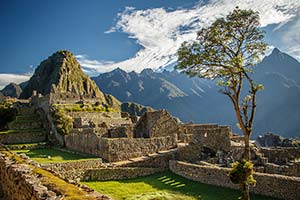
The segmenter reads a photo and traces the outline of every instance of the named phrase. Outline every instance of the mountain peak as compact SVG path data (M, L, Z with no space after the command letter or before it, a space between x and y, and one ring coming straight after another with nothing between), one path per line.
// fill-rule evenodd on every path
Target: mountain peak
M284 53L282 52L277 48L275 47L272 51L270 55L270 57L274 57L274 56L278 57L279 56Z
M94 97L98 97L104 100L104 96L103 94L92 80L85 74L83 72L73 53L67 50L59 50L43 61L41 63L36 69L33 75L24 89L21 95L21 98L29 98L34 90L43 95L49 94L53 85L55 85L58 92L64 93L65 92L72 92L81 95L86 95Z
M141 72L141 75L150 75L154 73L154 71L150 68L145 68L147 69L143 69Z
M116 72L124 74L124 73L128 73L122 69L118 67L116 68L111 72Z
M5 96L13 97L14 98L18 98L20 95L22 90L18 84L12 82L6 86L5 87L2 91L1 89L1 93Z

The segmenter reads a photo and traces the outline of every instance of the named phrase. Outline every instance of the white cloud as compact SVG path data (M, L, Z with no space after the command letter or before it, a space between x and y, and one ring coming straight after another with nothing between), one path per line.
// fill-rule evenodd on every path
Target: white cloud
M87 55L75 55L76 58L80 64L84 72L91 76L99 74L99 72L107 72L112 70L116 67L113 66L114 62L112 61L106 61L90 60Z
M176 62L176 52L180 45L183 41L195 39L197 30L208 25L213 22L216 18L224 16L238 6L243 9L248 9L250 8L259 12L261 19L261 26L264 27L271 24L277 24L277 29L280 29L282 26L295 18L300 9L300 0L212 0L205 4L200 2L192 8L188 9L179 9L170 11L164 8L158 8L142 10L137 10L131 7L127 7L122 13L119 13L116 25L106 32L107 33L118 31L128 34L129 38L133 38L142 47L132 58L119 62L88 60L86 56L79 58L80 63L84 66L86 70L93 70L96 72L105 72L117 67L130 71L134 70L138 72L145 68L157 69L171 64ZM299 37L298 31L293 37Z
M18 84L23 82L29 80L31 76L30 74L26 75L18 74L6 74L2 73L4 74L0 74L0 89L2 89L7 85L12 82L13 82Z

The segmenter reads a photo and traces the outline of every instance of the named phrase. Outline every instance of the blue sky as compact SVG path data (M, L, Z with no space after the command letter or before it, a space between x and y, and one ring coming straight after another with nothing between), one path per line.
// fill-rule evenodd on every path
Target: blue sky
M202 27L207 26L217 17L224 16L237 5L243 8L251 8L260 12L262 28L266 31L266 39L270 46L275 46L300 60L300 0L213 0L200 1L190 0L160 0L143 1L109 0L91 0L87 1L71 0L29 0L25 1L19 0L0 0L0 87L12 81L21 82L27 79L40 62L59 49L68 49L74 53L87 74L94 75L120 67L128 71L135 70L139 72L146 67L156 69L174 64L176 60L175 52L183 41L194 39L197 30Z

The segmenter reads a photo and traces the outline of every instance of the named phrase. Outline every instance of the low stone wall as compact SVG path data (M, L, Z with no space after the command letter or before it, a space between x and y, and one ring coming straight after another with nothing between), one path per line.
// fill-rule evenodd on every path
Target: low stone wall
M266 163L264 167L264 172L266 173L273 174L277 174L289 176L295 176L300 177L300 162L296 162L298 163L290 163L286 165L279 165L272 163Z
M148 154L155 153L161 151L172 149L177 147L177 142L176 135L172 136L163 137L147 138L113 138L115 139L107 138L101 138L102 140L107 146L106 150L107 150L106 154L102 155L104 159L110 162L114 162L118 161L127 160L131 158L134 158L144 156Z
M48 172L39 168L37 165L30 164L30 161L24 159L19 156L12 153L4 149L4 147L0 147L0 199L11 200L17 199L18 200L25 200L32 199L30 200L55 199L61 199L61 197L67 195L68 198L73 199L76 195L76 199L81 198L81 199L86 198L93 200L109 199L108 197L104 196L92 191L91 189L81 188L76 185L68 183ZM61 190L57 189L62 186L62 187L67 187L73 191L73 194L67 194ZM78 194L74 191L78 190Z
M43 168L63 174L65 172L63 171L75 170L73 171L80 170L96 168L100 168L103 167L103 164L101 159L94 159L92 160L86 160L69 162L53 163L47 164L43 164L41 165Z
M164 171L160 168L150 168L130 167L117 167L113 168L108 168L96 169L86 170L84 174L83 175L83 180L86 181L99 181L114 180L118 180L135 178L150 175L159 172Z
M128 161L123 161L115 163L112 164L114 164L123 167L144 167L159 168L167 170L169 167L169 161L175 159L175 155L177 151L177 149L173 149L175 150L170 150L168 151L151 154L150 154L147 156L141 157L143 158L132 159Z
M69 112L68 114L73 118L77 118L77 120L79 120L82 127L89 126L89 122L92 121L96 126L97 127L101 127L102 122L103 123L106 123L109 127L112 126L119 126L123 124L132 124L132 122L130 118L122 118L120 112Z
M262 148L260 149L261 153L263 153L265 157L267 157L269 162L279 164L283 164L289 162L290 160L299 159L300 157L300 147L283 147L281 148Z
M290 200L300 199L300 195L299 191L300 185L300 177L291 177L279 175L271 174L259 173L255 173L254 177L257 181L256 187L250 187L250 192L263 195ZM200 165L196 165L188 163L177 161L170 161L170 170L175 173L186 178L203 183L235 189L238 189L238 185L232 184L228 176L230 169L228 168L223 168L212 166Z
M27 132L22 131L24 132L10 133L4 134L0 134L0 143L7 144L14 144L29 143L33 143L42 142L46 140L46 133L43 131L38 132L34 132L26 131Z
M39 142L41 143L37 143L23 144L18 144L6 145L6 147L7 147L11 150L18 150L27 149L25 150L40 149L47 148L47 143L45 142Z

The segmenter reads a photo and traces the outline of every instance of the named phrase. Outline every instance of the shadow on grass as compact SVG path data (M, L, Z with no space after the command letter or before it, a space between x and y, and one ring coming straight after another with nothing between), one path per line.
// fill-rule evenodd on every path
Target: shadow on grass
M125 183L136 183L143 182L150 185L154 188L167 191L176 192L186 195L194 197L195 199L208 200L229 200L238 199L240 195L240 191L204 184L186 179L171 172L167 171L167 172L158 173L153 175L139 178L136 179L122 180L116 182L127 184ZM251 195L251 200L274 200L274 198L264 196L256 195Z

